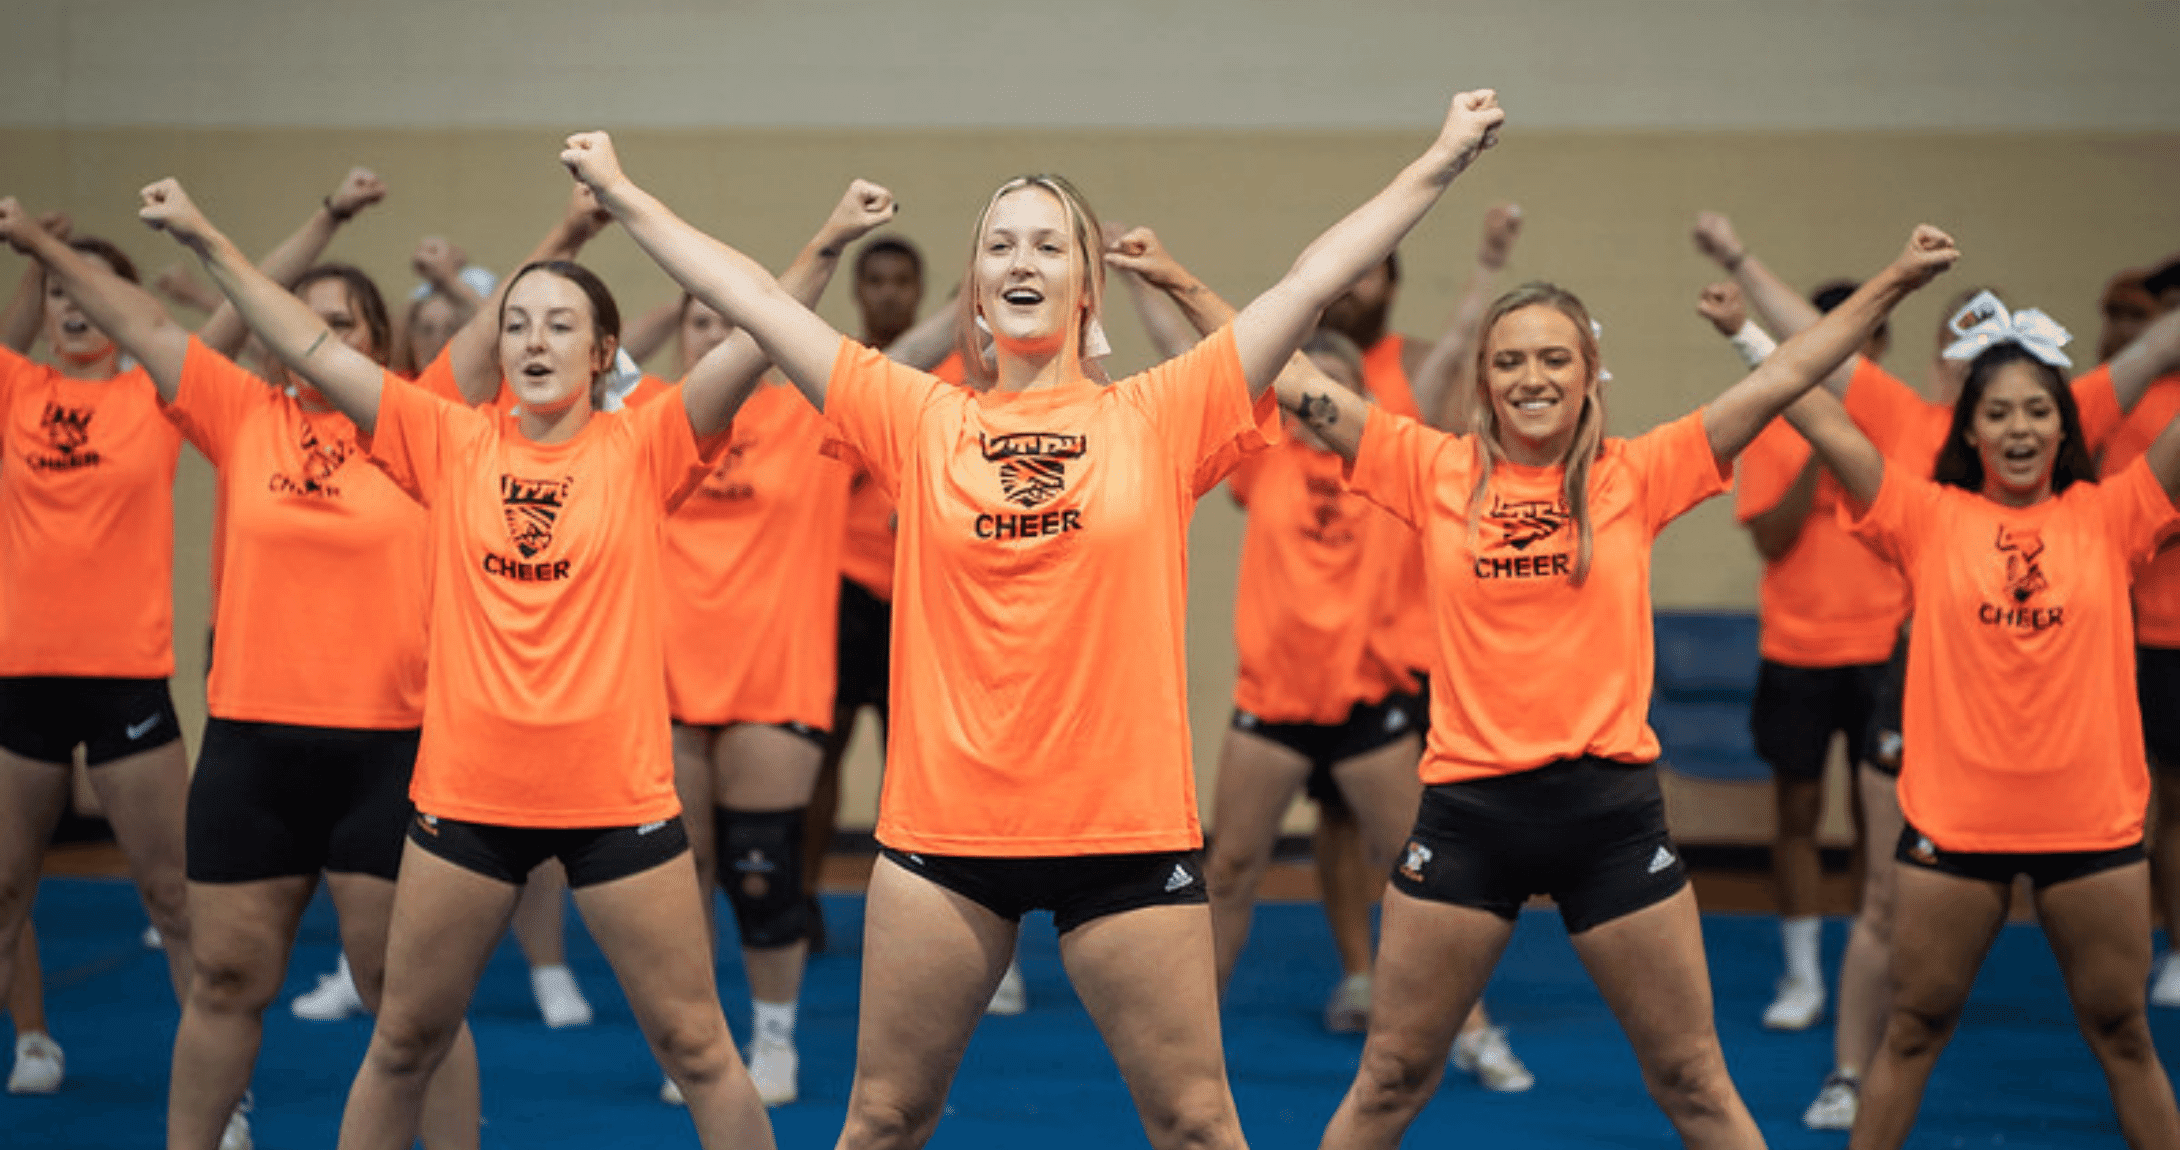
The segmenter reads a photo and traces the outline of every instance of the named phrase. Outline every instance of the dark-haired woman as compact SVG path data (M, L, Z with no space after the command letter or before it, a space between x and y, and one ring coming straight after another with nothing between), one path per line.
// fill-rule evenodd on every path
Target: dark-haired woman
M1899 300L1956 259L1950 238L1924 227L1891 265L1842 306L1703 409L1630 440L1606 439L1597 345L1586 309L1564 289L1533 283L1497 300L1482 325L1470 435L1450 436L1366 405L1337 389L1312 390L1293 401L1305 422L1351 462L1350 486L1423 532L1437 639L1423 805L1388 891L1375 978L1380 991L1357 1077L1323 1137L1326 1147L1393 1147L1431 1093L1456 1032L1510 938L1521 903L1539 891L1554 896L1576 949L1631 1042L1652 1096L1690 1147L1758 1147L1763 1139L1732 1084L1717 1037L1695 901L1665 824L1655 765L1659 744L1645 722L1653 658L1647 571L1652 540L1674 518L1727 487L1734 458L1772 417L1852 353Z
M723 1019L707 948L689 943L704 921L672 782L658 593L661 523L715 460L734 412L757 381L764 355L744 336L720 346L721 367L668 396L616 413L595 410L593 391L614 363L619 316L610 291L580 264L530 264L509 278L498 305L500 366L517 407L511 412L472 409L405 382L331 336L319 317L255 273L170 180L146 188L142 216L192 248L268 349L352 419L371 458L429 512L432 564L425 717L411 797L416 806L396 888L381 1012L342 1121L343 1150L400 1150L416 1137L426 1081L457 1037L463 1011L512 911L523 877L548 856L562 860L582 913L616 973L655 1055L683 1091L702 1144L710 1148L771 1146L769 1125ZM865 200L874 216L890 216L890 198L875 188ZM799 263L825 264L823 249Z
M2129 581L2179 522L2172 495L2180 486L2180 431L2170 425L2128 469L2100 484L2064 368L2064 333L2035 313L2011 315L1993 299L1948 354L1969 364L1932 482L1882 456L1831 395L1814 392L1787 413L1844 486L1858 513L1855 532L1901 566L1916 599L1903 708L1904 764L1898 795L1907 826L1899 839L1892 1014L1863 1090L1850 1145L1858 1150L1899 1147L1907 1139L1931 1068L1957 1023L1978 969L2006 919L2015 876L2030 878L2040 921L2063 973L2082 1033L2105 1072L2125 1141L2132 1147L2180 1147L2180 1116L2148 1029L2144 991L2150 968L2149 876L2141 844L2149 784L2135 690Z

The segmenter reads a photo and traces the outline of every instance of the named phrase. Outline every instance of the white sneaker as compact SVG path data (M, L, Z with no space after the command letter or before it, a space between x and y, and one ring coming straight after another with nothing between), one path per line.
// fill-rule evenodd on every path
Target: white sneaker
M356 989L349 965L344 955L333 973L320 976L317 988L299 996L291 1002L291 1009L296 1016L305 1020L327 1022L342 1020L364 1012L364 1005Z
M219 1144L219 1150L253 1150L253 1139L247 1114L253 1102L247 1092L230 1117Z
M1486 1090L1511 1093L1527 1091L1535 1085L1535 1078L1511 1050L1503 1027L1491 1026L1457 1036L1450 1060L1455 1069L1475 1076Z
M147 925L141 936L142 945L147 949L156 950L164 950L163 936L155 925Z
M1819 1094L1805 1112L1803 1119L1804 1125L1810 1129L1847 1131L1852 1129L1858 1109L1859 1081L1855 1076L1836 1070L1827 1077Z
M794 1045L760 1038L751 1044L747 1064L748 1072L762 1102L769 1108L793 1103L798 1097L798 1054Z
M2151 1005L2167 1008L2180 1007L2180 961L2175 961L2175 953L2168 953L2162 960L2152 984L2149 997Z
M546 1025L554 1029L587 1026L593 1021L593 1011L565 964L531 968L530 977L536 1002Z
M1357 973L1345 977L1336 987L1325 1007L1324 1024L1327 1031L1335 1033L1362 1033L1367 1031L1372 999L1372 979L1369 973Z
M680 1086L668 1077L663 1079L659 1094L661 1102L671 1106L686 1106L686 1100Z
M996 988L986 1011L989 1015L1008 1016L1021 1015L1027 1009L1026 984L1017 958L1011 961L1002 979Z
M1782 1031L1802 1031L1814 1026L1823 1018L1826 996L1822 982L1789 976L1779 980L1774 998L1762 1015L1762 1024L1766 1029Z
M7 1091L12 1094L49 1094L57 1092L63 1080L65 1061L62 1049L46 1032L36 1031L18 1035L15 1046L15 1059L7 1084Z

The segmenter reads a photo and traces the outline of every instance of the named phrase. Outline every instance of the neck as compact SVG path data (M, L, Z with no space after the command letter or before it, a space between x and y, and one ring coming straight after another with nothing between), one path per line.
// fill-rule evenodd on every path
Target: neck
M569 441L582 431L592 414L590 404L580 400L559 411L544 413L523 409L518 418L518 429L526 439L539 444L557 444Z
M1079 346L1073 338L1065 340L1055 351L1040 353L1022 353L1003 347L995 348L996 379L992 390L1006 392L1035 390L1059 386L1085 377Z
M1564 464L1575 435L1574 428L1541 440L1532 440L1502 432L1496 437L1501 453L1510 463L1531 467L1550 467Z
M109 344L103 351L88 355L70 355L64 353L56 356L58 370L66 377L79 380L101 381L113 378L118 372L118 350Z
M2034 506L2052 498L2052 484L2048 474L2034 486L2029 488L2017 488L2009 487L1990 475L1987 470L1981 494L1987 499L2004 506L2017 509Z
M908 329L907 324L885 329L866 325L862 341L867 347L882 350L888 347L900 338Z

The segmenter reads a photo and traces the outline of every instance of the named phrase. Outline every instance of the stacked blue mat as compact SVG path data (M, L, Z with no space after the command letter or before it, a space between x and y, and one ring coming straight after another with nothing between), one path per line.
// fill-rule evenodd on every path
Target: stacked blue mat
M1754 614L1726 612L1662 611L1655 614L1656 679L1649 719L1662 745L1665 763L1678 774L1714 781L1767 781L1769 769L1756 755L1748 722L1758 667L1758 622Z

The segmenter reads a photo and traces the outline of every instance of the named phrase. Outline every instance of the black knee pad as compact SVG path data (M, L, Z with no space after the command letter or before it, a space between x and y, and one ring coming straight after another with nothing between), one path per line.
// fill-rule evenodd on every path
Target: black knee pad
M718 880L734 911L744 946L753 949L781 948L807 939L811 926L807 907L802 894L802 849L805 808L772 812L753 812L716 808Z

